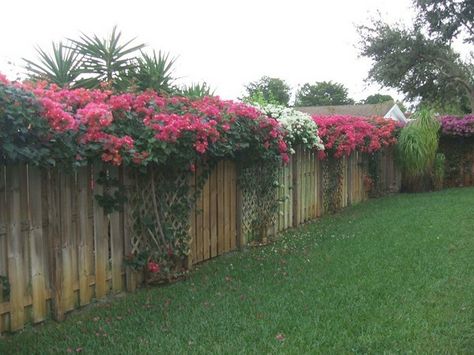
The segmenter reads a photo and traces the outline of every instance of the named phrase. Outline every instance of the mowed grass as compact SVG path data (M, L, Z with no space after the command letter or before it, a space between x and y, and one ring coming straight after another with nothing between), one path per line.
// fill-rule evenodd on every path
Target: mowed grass
M287 233L274 244L227 255L203 264L185 281L162 287L150 288L71 314L65 322L59 324L51 321L0 340L0 353L48 354L82 351L90 354L224 353L229 354L264 353L474 353L474 188L464 188L426 194L401 195L369 201Z

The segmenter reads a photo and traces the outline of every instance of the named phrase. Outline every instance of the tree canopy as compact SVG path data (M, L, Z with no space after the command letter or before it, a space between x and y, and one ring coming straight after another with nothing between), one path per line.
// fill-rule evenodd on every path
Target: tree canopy
M472 0L447 0L443 1L435 0L415 0L414 4L418 11L417 21L422 26L426 25L431 35L446 40L450 40L461 35L466 42L474 43L474 4Z
M245 86L246 94L244 97L244 100L249 101L260 101L262 100L268 103L273 103L288 106L290 100L291 94L291 87L282 79L263 76L258 80L250 83Z
M296 92L295 106L316 106L335 105L354 104L354 100L348 97L348 89L342 84L330 81L324 81L313 84L306 83Z
M384 86L397 89L406 95L407 100L418 101L435 106L441 110L471 112L474 108L474 62L462 58L451 46L451 42L445 40L454 38L462 33L468 33L467 41L471 41L473 17L468 18L464 15L473 9L469 8L468 1L447 1L442 5L433 0L415 0L416 7L419 11L415 25L409 28L394 26L385 23L380 19L374 20L370 25L359 26L359 32L361 37L360 48L360 54L373 60L373 65L369 72L369 79L377 82ZM455 8L462 9L463 5L467 10L459 10L457 15L450 13L448 9Z
M390 101L394 101L393 97L389 95L379 94L372 94L374 95L369 95L366 99L362 100L361 104L376 104L385 102Z

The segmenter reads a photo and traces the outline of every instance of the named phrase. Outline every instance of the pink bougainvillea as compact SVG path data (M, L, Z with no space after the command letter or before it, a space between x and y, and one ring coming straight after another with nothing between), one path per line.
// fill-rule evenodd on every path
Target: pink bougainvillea
M184 167L194 163L198 159L214 156L221 158L225 156L233 156L245 149L253 150L250 156L268 156L272 152L283 161L288 161L288 148L285 142L285 132L276 120L268 117L255 108L241 103L222 100L217 97L208 97L193 99L179 96L173 97L163 97L152 91L135 94L116 94L108 90L62 89L55 85L42 82L10 84L2 75L2 85L14 85L17 89L33 94L41 108L41 115L49 124L51 131L48 135L55 141L70 145L68 151L75 152L74 156L77 161L84 161L88 158L100 157L103 161L116 165L123 164L144 165L152 161L158 163L181 162Z
M370 153L374 152L384 147L392 145L397 141L395 135L396 130L399 125L395 121L382 118L369 118L349 116L312 116L319 128L319 134L323 141L325 147L325 151L318 151L319 159L325 158L328 154L332 154L334 157L339 158L343 156L348 156L354 151Z
M474 116L472 113L471 115L467 115L463 117L451 116L445 116L440 118L442 133L443 135L452 136L456 136L469 137L474 136Z
M149 273L158 273L160 272L160 268L159 264L154 261L149 261L147 265Z

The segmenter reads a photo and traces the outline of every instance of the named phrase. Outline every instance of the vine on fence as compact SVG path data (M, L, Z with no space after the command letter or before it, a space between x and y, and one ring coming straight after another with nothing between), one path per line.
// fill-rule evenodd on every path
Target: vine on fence
M278 208L277 192L278 186L278 169L280 165L278 161L267 161L262 164L242 162L240 169L239 180L241 188L242 198L242 233L247 236L248 240L260 242L266 238L268 228L274 223L274 219Z
M364 179L364 184L369 193L369 196L374 197L380 196L383 192L381 187L380 174L380 164L381 156L385 153L379 151L368 154L368 175Z
M445 175L444 177L445 185L449 187L461 186L465 183L462 175L463 171L472 171L472 160L474 156L474 137L463 137L441 136L439 151L445 155Z
M0 275L0 291L4 300L9 299L10 293L10 284L8 278L8 277Z
M320 116L316 115L312 117L319 127L319 132L325 147L325 151L320 151L318 155L320 159L325 159L323 165L323 199L324 207L327 211L332 212L336 211L342 203L343 165L341 158L348 157L355 152L367 153L370 154L369 168L369 174L364 179L368 189L375 187L374 193L378 193L379 178L378 155L381 149L393 145L397 142L397 136L401 126L397 122L379 117L370 118L349 116Z
M324 210L328 212L333 213L340 209L342 205L342 201L344 169L342 168L344 167L342 159L328 159L323 161L322 166L322 178L323 198L323 202Z
M193 199L188 182L199 165L201 172L197 185L201 185L213 163L224 158L263 164L268 161L281 163L287 161L289 151L285 139L286 131L276 120L265 115L254 107L213 97L194 98L161 96L152 90L136 94L111 92L107 90L63 89L47 83L12 83L0 80L0 139L0 158L0 162L12 164L20 162L49 167L54 166L73 168L101 162L105 167L125 165L137 178L129 204L134 211L131 229L137 237L134 241L135 257L145 250L148 254L147 267L156 276L166 276L180 271L183 259L188 253L189 216ZM123 200L123 190L108 173L102 173L97 182L104 186L104 195L95 197L107 213L120 209ZM264 224L266 219L265 214L259 214ZM196 194L200 192L201 186L196 186ZM259 198L265 193L257 191Z

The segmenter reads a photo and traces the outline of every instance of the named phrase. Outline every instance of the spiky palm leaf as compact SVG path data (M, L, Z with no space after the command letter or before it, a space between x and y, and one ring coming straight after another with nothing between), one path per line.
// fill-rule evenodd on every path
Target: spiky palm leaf
M65 45L61 42L57 43L52 42L52 53L50 54L38 47L36 50L39 58L37 62L23 58L26 63L25 69L26 68L28 76L34 80L44 80L56 84L61 87L70 87L74 86L82 72L80 67L81 63L80 58L81 60L80 54L71 49L69 46Z
M136 58L135 53L144 47L145 44L131 45L135 38L124 42L121 41L121 33L115 25L108 39L104 39L100 38L96 35L89 36L83 33L78 41L71 39L75 50L83 56L81 67L83 72L92 76L82 82L87 86L92 87L98 86L102 82L113 82L120 73L135 68L136 64Z
M199 98L207 96L214 96L215 92L215 90L210 87L206 82L202 82L204 83L193 83L190 85L184 86L184 87L180 89L180 94L187 97L195 98Z
M132 88L143 91L149 89L163 93L171 93L175 91L174 84L176 79L173 75L173 68L176 58L170 57L169 53L157 52L153 51L152 55L142 52L140 57L136 58L136 67L121 73L118 83L120 89L125 90Z

